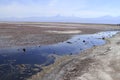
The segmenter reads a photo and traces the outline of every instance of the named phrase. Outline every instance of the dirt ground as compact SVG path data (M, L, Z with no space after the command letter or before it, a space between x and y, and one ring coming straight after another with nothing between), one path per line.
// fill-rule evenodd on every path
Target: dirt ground
M52 44L64 41L68 39L73 35L80 34L88 34L97 32L105 30L118 29L120 28L119 26L106 24L87 24L71 23L47 23L29 22L0 22L0 48L12 47L19 46L26 46L37 45L41 45Z
M62 57L62 58L52 65L46 68L45 69L42 73L39 73L33 76L29 79L27 80L120 80L120 33L113 37L114 38L107 39L107 44L101 46L95 47L94 47L91 49L85 51L79 55L70 56L66 56Z

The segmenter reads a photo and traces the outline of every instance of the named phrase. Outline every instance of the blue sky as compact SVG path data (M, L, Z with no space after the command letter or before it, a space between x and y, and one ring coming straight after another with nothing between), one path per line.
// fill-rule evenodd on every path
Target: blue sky
M73 16L74 17L91 18L105 16L111 16L115 17L120 16L120 0L0 0L0 16L1 18L10 17L18 17L22 18L27 17L35 17L52 16L60 15L62 16L69 17Z

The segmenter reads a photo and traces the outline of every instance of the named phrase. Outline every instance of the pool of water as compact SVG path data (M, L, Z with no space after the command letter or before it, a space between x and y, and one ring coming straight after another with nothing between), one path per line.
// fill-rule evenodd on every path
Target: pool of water
M105 32L101 32L93 34L78 35L74 36L70 39L66 41L55 44L42 46L25 47L20 47L5 49L1 49L0 52L0 64L8 62L5 60L15 60L15 64L43 64L47 62L47 64L52 63L53 63L55 58L53 56L49 56L50 54L63 55L68 55L77 54L84 50L85 50L94 46L102 45L106 43L107 42L103 39L111 37L117 33L119 31L107 31Z
M80 53L82 51L92 47L102 45L106 43L105 38L109 38L116 34L119 31L108 31L104 32L101 32L93 34L77 35L74 36L70 39L66 41L55 44L42 46L38 45L40 46L24 47L16 47L12 48L0 49L0 80L23 80L28 77L29 77L34 74L41 71L42 69L41 65L42 66L46 66L51 64L54 63L55 59L54 54L57 55L63 56L64 55L72 55ZM11 75L11 76L9 75L10 73Z

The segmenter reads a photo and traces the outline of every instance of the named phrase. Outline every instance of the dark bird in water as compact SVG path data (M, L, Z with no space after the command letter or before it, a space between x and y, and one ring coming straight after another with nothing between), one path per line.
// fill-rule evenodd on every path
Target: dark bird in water
M68 41L67 43L71 44L73 43Z
M87 41L83 40L84 43Z
M26 52L26 50L27 49L23 48L23 51Z
M105 40L105 37L101 38L104 40Z

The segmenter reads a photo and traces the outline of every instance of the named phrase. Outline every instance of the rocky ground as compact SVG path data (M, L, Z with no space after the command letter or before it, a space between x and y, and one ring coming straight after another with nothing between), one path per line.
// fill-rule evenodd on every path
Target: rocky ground
M28 80L120 80L120 34L118 34L112 38L108 39L107 40L107 44L106 44L102 46L95 47L91 49L85 51L79 55L67 56L65 56L58 60L54 64L49 66L50 67L45 68L45 69L42 73L38 73L38 74L33 76Z

